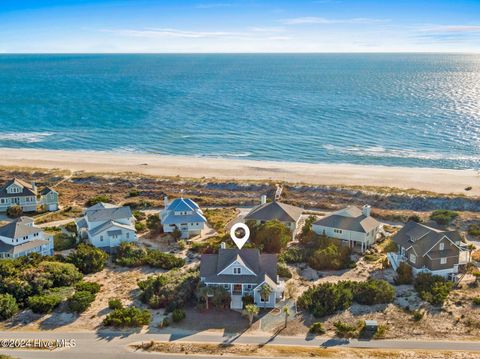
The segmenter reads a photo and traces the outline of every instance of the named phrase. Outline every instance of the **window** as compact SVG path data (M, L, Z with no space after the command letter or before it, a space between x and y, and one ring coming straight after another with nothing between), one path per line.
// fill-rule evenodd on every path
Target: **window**
M338 233L340 234L344 231L338 229L334 229L334 233Z
M440 243L439 246L439 250L442 251L446 248L443 247L445 247L444 243Z
M447 258L441 258L440 260L440 264L446 264L447 262Z
M410 262L412 263L416 263L416 257L412 252L409 257Z
M129 233L127 232L126 234L126 238L129 239Z
M100 236L100 241L103 241L103 236Z
M241 274L241 268L239 267L235 267L233 268L234 274Z

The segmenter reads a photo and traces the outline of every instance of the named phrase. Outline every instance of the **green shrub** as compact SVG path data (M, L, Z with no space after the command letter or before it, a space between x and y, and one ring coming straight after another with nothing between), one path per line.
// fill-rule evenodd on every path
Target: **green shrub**
M277 273L280 277L287 278L292 278L292 274L287 265L281 262L278 262L277 267Z
M311 287L304 292L300 297L298 301L298 306L311 312L316 317L321 317L332 314L340 310L344 310L351 306L353 301L352 282L345 281L341 281L335 284L333 283L322 283L316 286Z
M122 242L119 247L116 254L115 259L115 263L123 266L132 267L136 267L144 265L147 253L147 250L133 243Z
M336 328L335 332L338 337L343 338L350 338L357 337L359 332L359 325L353 325L345 322L339 321L338 321L334 323L335 328Z
M108 255L103 251L90 245L85 244L81 244L77 246L75 251L69 254L68 261L75 265L82 273L86 274L95 273L101 271L104 267L108 259Z
M142 222L137 222L136 221L135 226L136 231L141 232L142 232L146 230L146 225Z
M273 220L261 224L257 224L252 221L247 221L247 224L250 229L250 242L253 244L263 252L270 253L280 253L284 249L285 249L292 236L290 231L284 224L277 220Z
M423 222L422 221L422 220L420 216L416 214L409 216L407 220L407 222L411 221L419 223Z
M480 226L475 224L470 224L468 227L468 234L474 236L480 236Z
M136 197L140 195L140 191L138 189L134 188L130 190L127 197Z
M123 307L123 305L120 299L116 298L111 298L110 300L109 298L108 306L109 308L114 310L117 309L122 309Z
M419 273L415 279L414 286L415 289L421 298L426 301L433 305L442 305L445 300L448 296L453 286L453 284L445 279L445 278L427 273Z
M75 222L73 221L65 225L65 229L69 232L74 234L77 235L77 227Z
M417 310L413 312L413 320L418 322L419 321L424 318L424 313L422 312L423 311Z
M101 202L106 203L110 203L111 201L111 197L107 195L97 195L87 200L86 205L88 207L92 206Z
M480 297L477 297L473 298L473 303L478 306L480 306Z
M35 295L28 298L28 306L34 313L43 314L49 313L53 311L62 301L62 297L57 294L45 294L43 295Z
M312 254L308 259L308 263L313 269L320 270L337 270L346 268L351 264L350 255L351 251L349 247L336 244L332 242L327 245L326 247L317 249Z
M54 250L57 251L61 251L70 249L75 247L76 243L76 239L75 236L70 235L63 233L58 233L54 235Z
M170 322L168 318L164 318L160 325L161 328L168 327L170 324Z
M8 217L13 218L17 218L23 215L23 210L21 206L17 205L14 205L7 208L7 212L6 213Z
M154 231L161 231L162 229L161 223L160 220L159 215L150 215L147 217L146 224L149 230Z
M389 303L393 302L395 295L395 288L386 281L382 280L369 279L365 282L360 282L356 283L353 287L353 300L360 304L369 305Z
M278 257L278 261L287 263L292 264L306 262L307 259L306 252L304 249L296 247L291 247L281 252L283 253L281 253Z
M412 284L414 279L413 274L413 272L411 266L404 262L401 262L398 267L396 271L396 275L394 280L396 285L411 284Z
M326 331L321 322L316 322L312 324L309 329L309 332L313 334L320 335L325 334Z
M179 322L185 319L186 315L185 311L182 309L176 308L178 309L173 310L172 314L172 318L173 322Z
M453 221L459 215L458 212L447 210L435 210L437 211L433 211L429 218L437 223L437 224L442 225L447 225Z
M169 253L164 253L158 250L147 249L146 263L152 267L164 269L169 270L175 268L179 268L185 266L185 260L174 255Z
M65 263L50 261L44 261L39 263L37 269L33 273L33 280L41 281L42 279L51 283L46 287L55 287L70 286L81 280L83 276L77 269L75 266L69 263Z
M128 307L124 308L116 309L109 313L103 321L104 326L125 327L138 327L150 324L151 318L151 314L148 310L144 309L143 310L136 307Z
M384 325L379 325L374 335L373 336L374 339L384 339L386 336L387 331L388 327Z
M70 311L80 313L86 310L95 299L95 294L90 292L91 291L81 290L83 291L78 291L74 293L74 294L68 301L68 306Z
M10 318L18 312L18 306L16 300L12 295L8 294L0 294L0 320L5 320Z
M391 239L386 239L382 246L383 247L382 252L384 253L397 252L397 244Z
M97 294L100 290L101 286L100 284L93 282L89 282L81 281L75 284L75 290L78 291L87 291L93 294Z

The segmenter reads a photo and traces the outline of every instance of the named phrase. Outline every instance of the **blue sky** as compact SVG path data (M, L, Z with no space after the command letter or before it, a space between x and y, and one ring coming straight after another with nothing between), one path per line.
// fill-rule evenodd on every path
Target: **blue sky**
M405 51L424 52L480 52L480 0L418 0L414 1L376 0L292 0L288 1L232 0L190 0L180 1L142 0L0 0L0 53L87 52L401 52Z

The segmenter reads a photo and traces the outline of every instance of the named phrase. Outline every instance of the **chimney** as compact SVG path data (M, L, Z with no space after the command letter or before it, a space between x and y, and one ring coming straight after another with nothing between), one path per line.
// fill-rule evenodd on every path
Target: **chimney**
M221 242L220 248L222 249L226 249L226 245L225 242Z
M267 196L266 195L262 195L261 198L261 204L265 204L267 199Z
M165 210L168 206L168 196L164 196L164 204Z
M33 192L36 192L37 191L36 184L37 183L33 182L31 184Z
M367 217L369 217L371 214L371 206L369 205L364 205L362 209L362 213Z

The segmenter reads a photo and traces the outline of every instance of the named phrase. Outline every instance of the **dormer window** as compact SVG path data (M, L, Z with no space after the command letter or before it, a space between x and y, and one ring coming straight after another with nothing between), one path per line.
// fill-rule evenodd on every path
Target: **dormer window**
M233 270L234 274L241 274L241 267L234 267Z
M439 250L442 251L446 248L445 247L444 243L440 243L439 246Z

